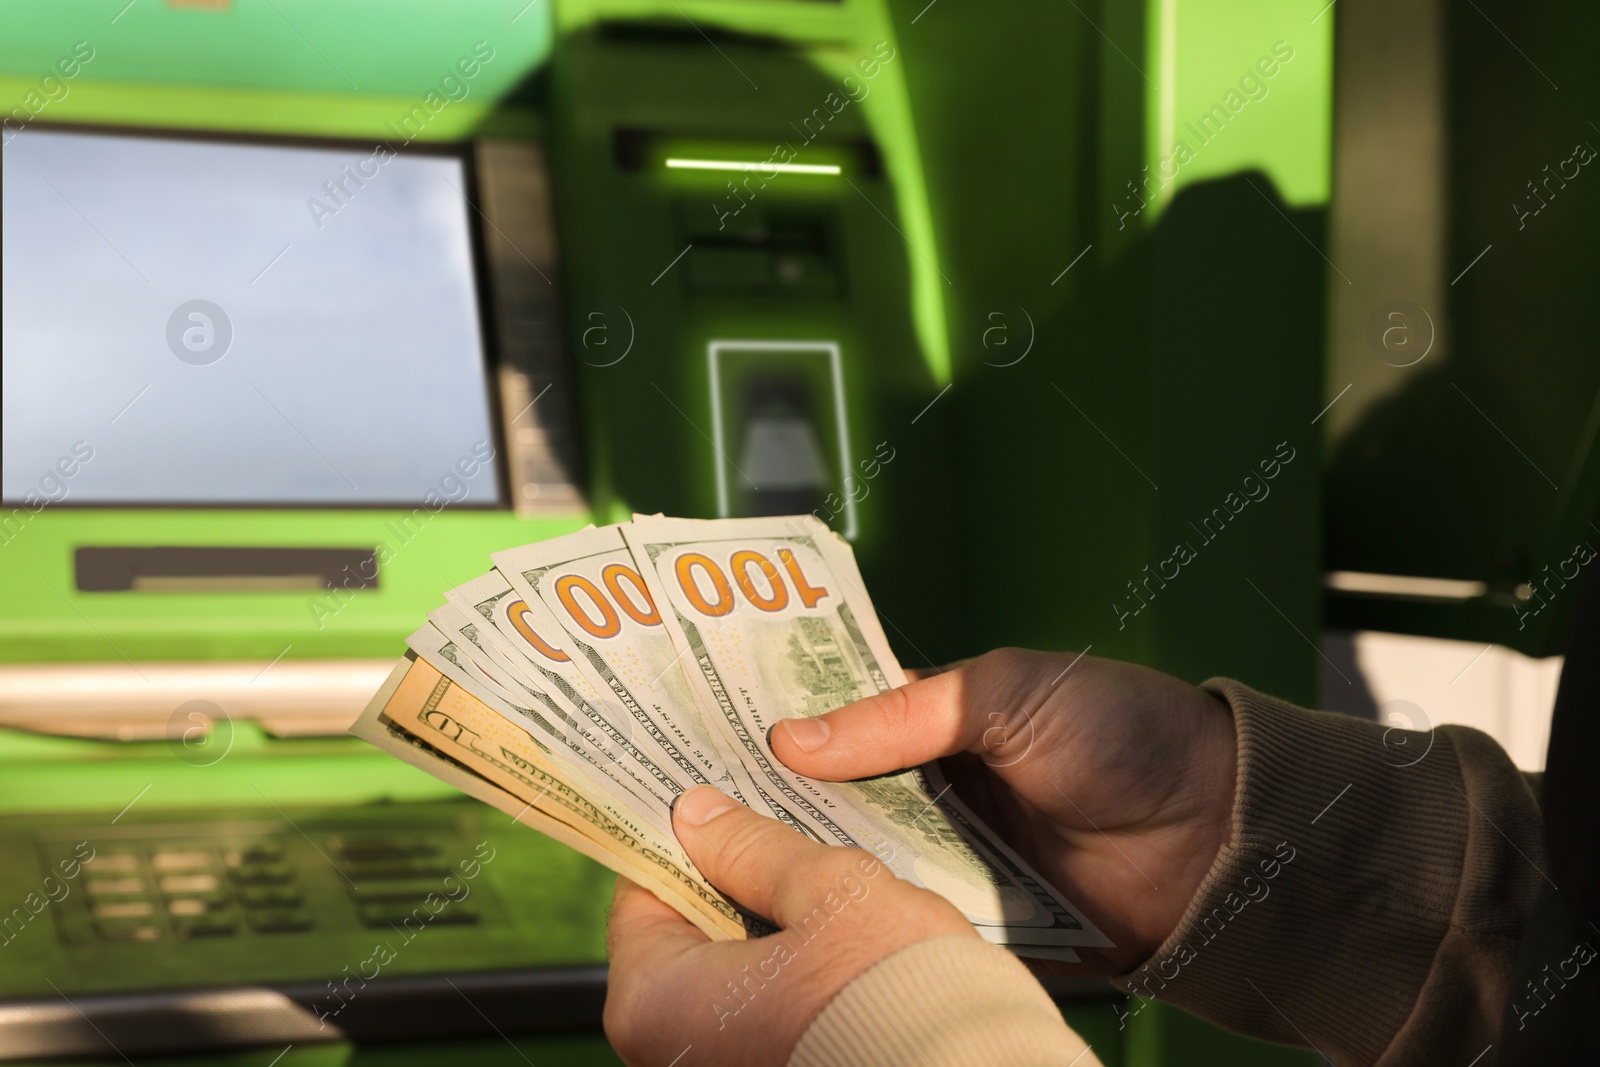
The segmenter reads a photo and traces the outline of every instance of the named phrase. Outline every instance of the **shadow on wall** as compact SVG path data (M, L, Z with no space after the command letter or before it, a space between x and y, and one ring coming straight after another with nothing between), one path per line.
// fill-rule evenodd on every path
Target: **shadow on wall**
M1150 551L1156 571L1175 572L1167 560L1189 558L1152 606L1151 663L1192 680L1225 674L1307 703L1322 661L1307 637L1320 629L1322 506L1320 431L1313 421L1322 406L1327 265L1317 250L1325 240L1326 210L1285 205L1268 175L1251 171L1189 186L1180 191L1149 237L1151 253L1152 428L1161 475Z

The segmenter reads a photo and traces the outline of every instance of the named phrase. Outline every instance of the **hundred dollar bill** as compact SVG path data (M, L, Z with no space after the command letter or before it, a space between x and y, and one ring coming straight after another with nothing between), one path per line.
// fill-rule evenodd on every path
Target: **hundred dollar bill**
M460 658L460 665L481 676L481 683L490 687L491 691L507 702L527 704L533 693L519 671L510 670L496 658L490 655L478 629L465 619L454 605L447 603L428 613L428 622L447 640L458 647L452 655ZM468 637L463 627L473 635Z
M771 753L766 734L780 718L820 714L906 681L887 644L847 544L811 517L708 521L641 517L621 529L664 625L693 679L691 687L705 717L716 725L762 791L821 828L825 839L869 849L899 876L939 893L958 906L986 940L1015 945L1102 946L1111 944L1084 916L999 840L945 788L934 794L919 770L843 785L816 781L791 772Z
M471 717L461 720L478 732L491 734L504 743L507 726L513 729L512 741L520 750L530 743L537 748L538 760L596 803L606 806L612 817L628 821L630 825L647 824L659 832L671 833L669 811L670 799L651 796L647 783L632 781L611 763L552 721L538 709L524 706L485 683L486 675L477 669L459 647L430 622L406 638L411 651L452 682L473 695L481 707L471 709ZM500 722L482 715L483 710L495 713Z
M586 529L551 541L532 544L492 554L492 561L518 594L536 625L556 626L572 662L598 690L611 694L630 714L650 724L652 734L691 760L701 780L719 786L756 810L794 824L793 817L768 797L701 715L680 662L681 653L663 627L662 620L617 526Z
M676 793L709 781L705 769L679 749L670 736L638 706L630 710L609 690L602 691L561 646L566 635L540 604L529 605L497 569L480 577L446 592L447 601L477 622L462 625L459 631L534 688L539 689L574 718L586 721L595 744L612 758L632 760L650 776Z
M352 733L501 810L650 890L709 936L717 939L740 938L770 932L770 926L739 913L693 869L671 836L664 842L615 820L557 774L513 750L502 750L495 742L463 725L476 712L490 713L478 700L422 660L402 660L352 728Z
M521 727L535 726L547 741L567 750L572 758L582 761L631 792L635 799L659 815L683 789L657 767L610 747L611 735L595 728L588 720L573 714L567 705L520 673L506 668L492 651L484 632L451 603L429 614L430 625L412 636L430 642L429 629L448 643L426 653L410 638L408 645L431 662L443 655L452 666L492 682L494 687L481 694L495 710L509 709L518 716L510 720Z

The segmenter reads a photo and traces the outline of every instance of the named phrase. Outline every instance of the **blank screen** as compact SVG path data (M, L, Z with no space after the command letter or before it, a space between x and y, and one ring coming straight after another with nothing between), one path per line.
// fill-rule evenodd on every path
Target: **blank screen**
M307 147L31 130L18 133L3 148L3 496L77 503L412 505L436 493L458 503L498 504L487 381L478 314L465 168L461 158L362 148Z

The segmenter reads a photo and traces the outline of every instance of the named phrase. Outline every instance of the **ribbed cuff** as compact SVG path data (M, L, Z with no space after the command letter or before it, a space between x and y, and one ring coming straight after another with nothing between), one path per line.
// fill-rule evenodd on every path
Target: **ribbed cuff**
M1448 934L1455 929L1493 926L1495 910L1478 908L1472 887L1461 885L1470 847L1474 866L1497 861L1484 807L1535 840L1525 847L1538 851L1537 812L1509 761L1486 737L1457 727L1422 733L1398 731L1351 717L1299 709L1226 679L1204 685L1233 709L1238 741L1238 774L1231 840L1223 847L1176 930L1145 965L1115 983L1138 997L1159 997L1242 1034L1311 1047L1341 1063L1376 1063L1411 1018ZM1521 915L1509 914L1506 925L1520 928ZM1473 773L1463 776L1462 762L1469 754Z
M1056 1006L1027 969L1008 952L968 935L953 934L918 942L877 963L843 989L806 1030L788 1062L791 1067L898 1067L902 1065L1008 1067L1099 1067L1099 1062L1078 1035L1066 1026Z

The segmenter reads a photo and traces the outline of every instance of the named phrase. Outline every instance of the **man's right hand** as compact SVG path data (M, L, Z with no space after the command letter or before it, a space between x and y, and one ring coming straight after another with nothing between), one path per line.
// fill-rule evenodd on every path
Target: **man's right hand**
M842 781L878 775L940 759L956 791L998 834L1076 904L1118 945L1113 950L1078 950L1096 972L1128 972L1150 956L1175 927L1232 828L1236 745L1232 716L1222 701L1178 679L1138 666L1092 657L1002 649L818 717L782 720L772 732L773 751L793 770L816 779Z

